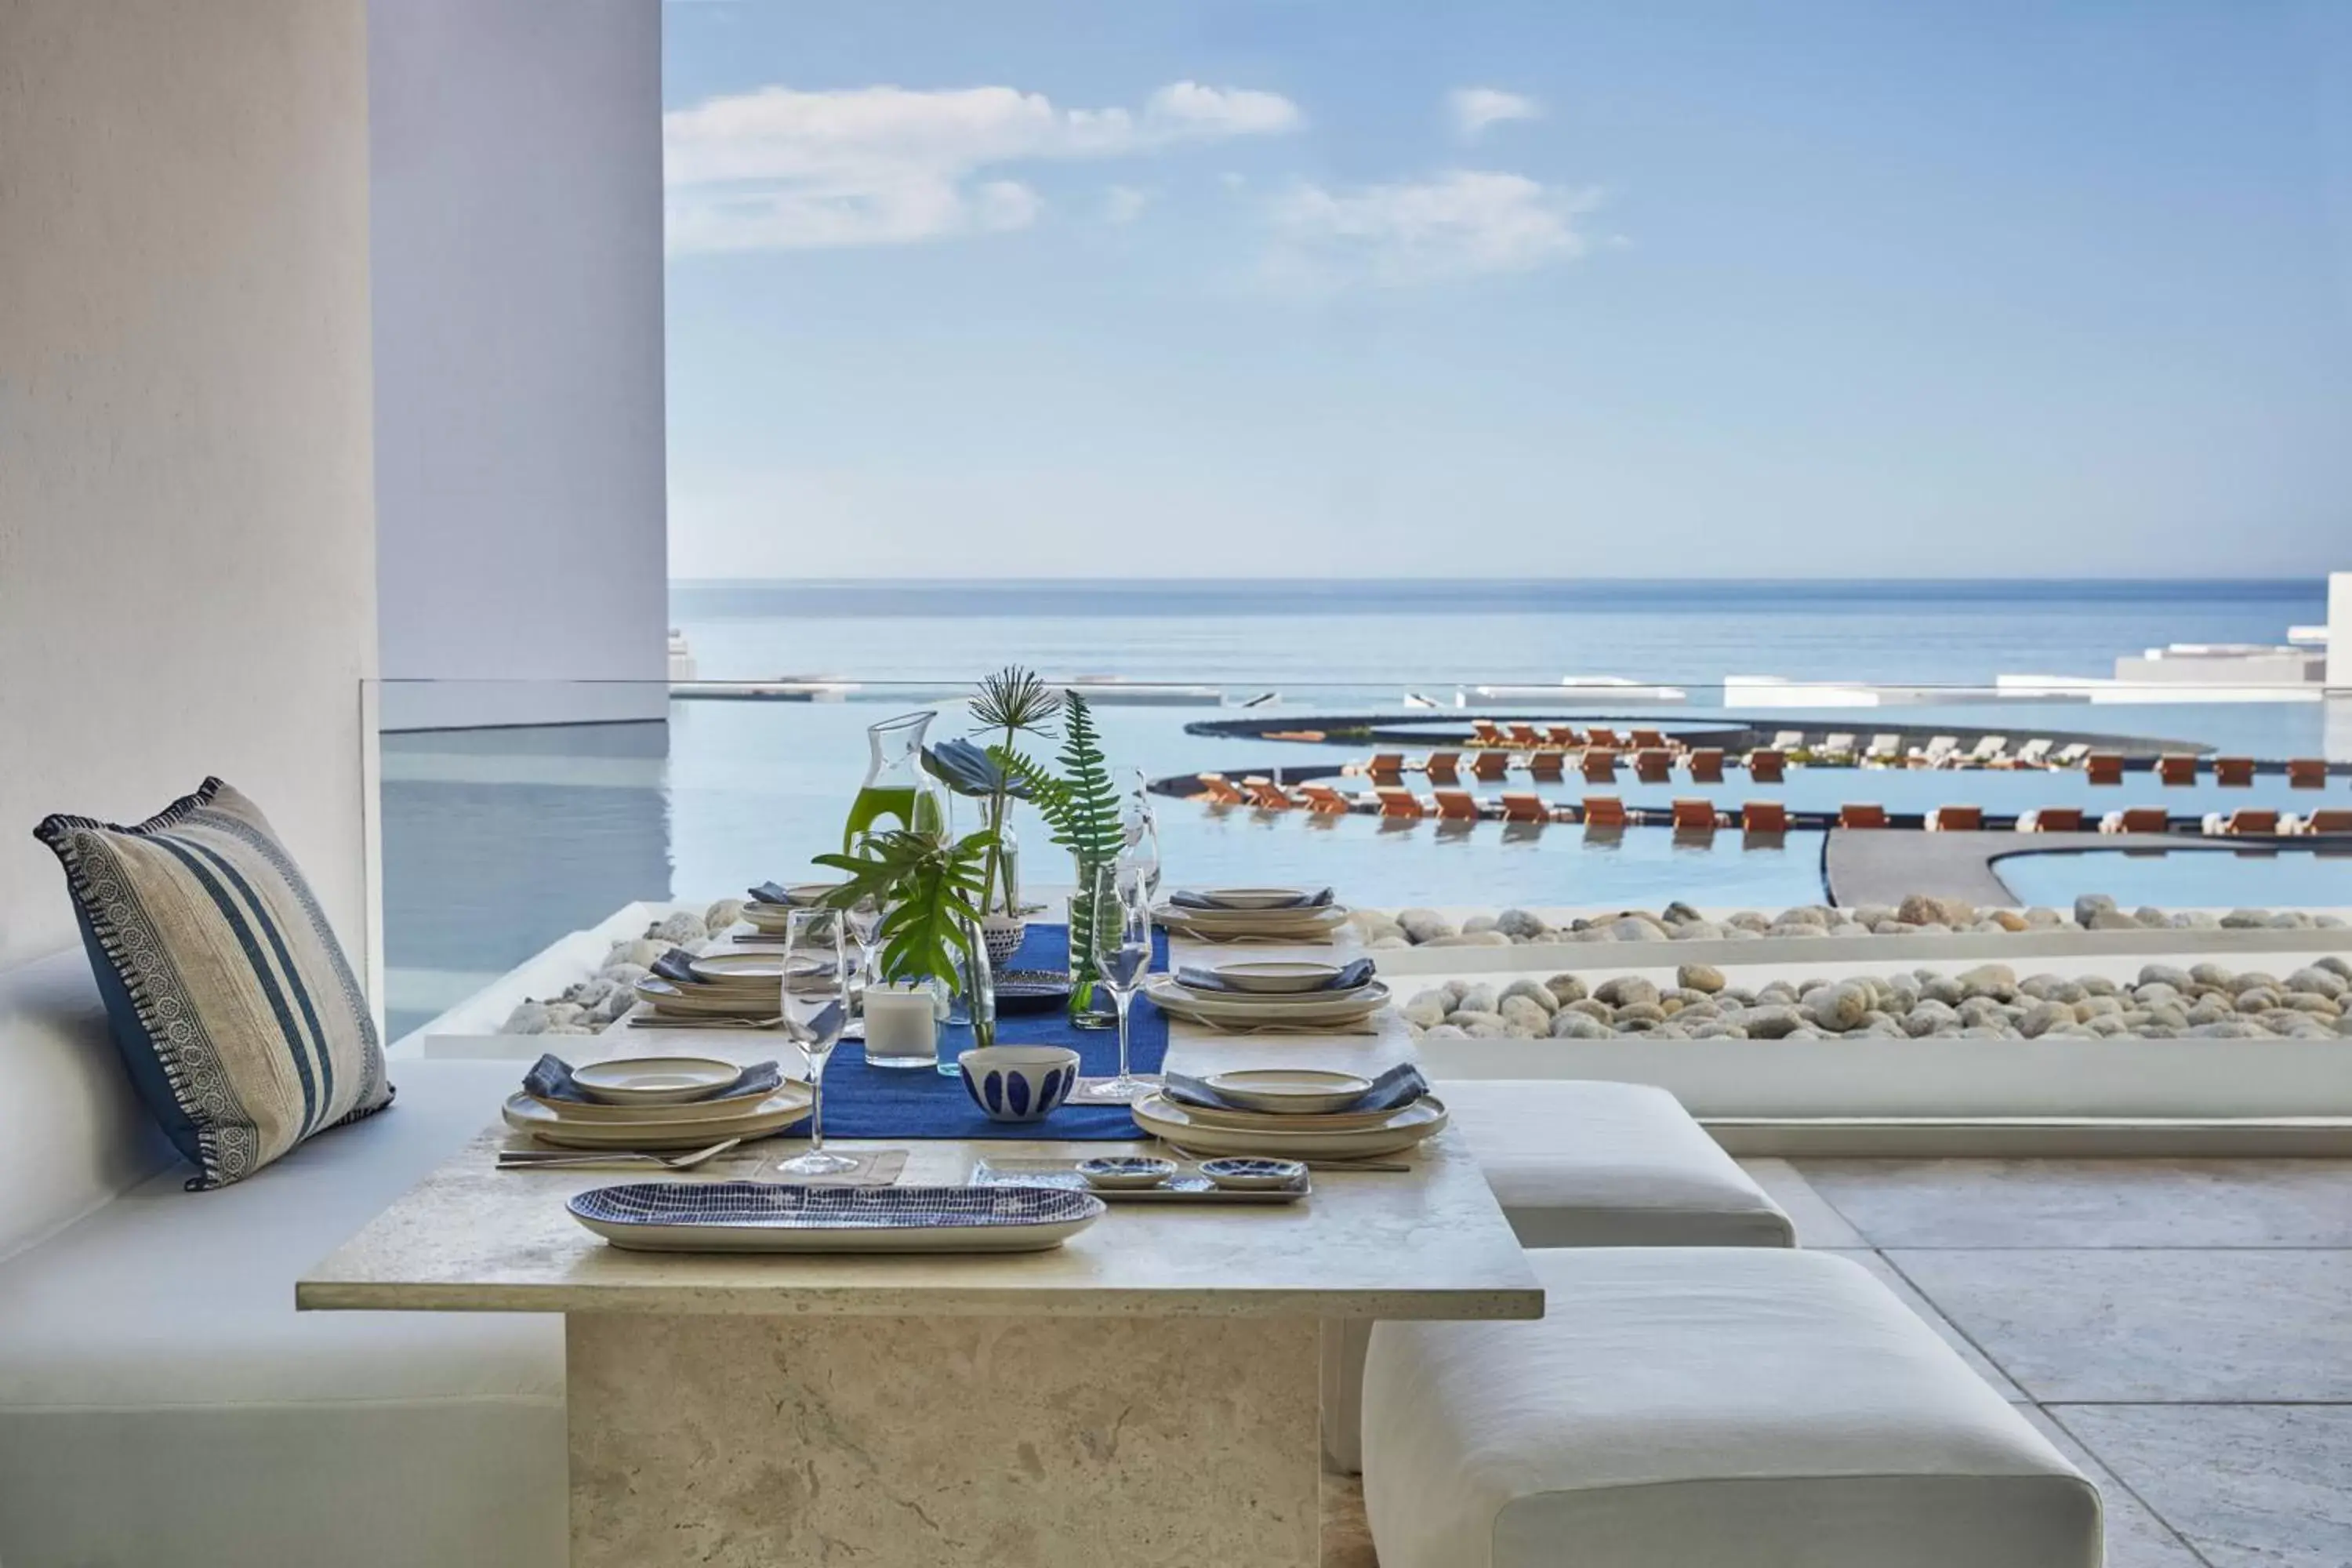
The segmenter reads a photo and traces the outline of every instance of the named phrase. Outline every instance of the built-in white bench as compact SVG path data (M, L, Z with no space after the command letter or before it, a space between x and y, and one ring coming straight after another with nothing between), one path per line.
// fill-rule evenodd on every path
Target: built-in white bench
M367 1121L319 1136L245 1183L210 1193L184 1192L187 1173L131 1095L83 955L78 951L0 973L0 1561L14 1568L91 1564L336 1564L338 1568L562 1568L567 1547L562 1320L524 1315L295 1313L293 1280L480 1130L518 1074L515 1062L397 1062L395 1106Z
M1550 1307L1539 1322L1380 1324L1373 1334L1364 1383L1364 1497L1381 1568L1745 1568L1764 1563L1836 1568L2099 1568L2101 1510L2095 1488L1906 1308L1857 1264L1830 1255L1774 1248L1605 1248L1542 1250L1530 1256Z
M1665 1090L1647 1085L1573 1079L1449 1080L1437 1086L1458 1131L1478 1159L1499 1204L1524 1246L1534 1247L1794 1247L1796 1237L1789 1216ZM1335 1468L1350 1472L1360 1467L1359 1427L1362 1371L1372 1323L1349 1319L1326 1325L1323 1377L1326 1458Z

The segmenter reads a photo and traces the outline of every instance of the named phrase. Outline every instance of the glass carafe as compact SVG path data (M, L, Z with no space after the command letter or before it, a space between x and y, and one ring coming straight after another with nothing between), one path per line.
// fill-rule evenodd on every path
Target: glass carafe
M844 837L845 852L860 835L889 818L897 819L891 826L934 833L945 833L949 824L946 788L923 765L923 739L935 712L923 710L884 721L868 728L869 766L851 807Z

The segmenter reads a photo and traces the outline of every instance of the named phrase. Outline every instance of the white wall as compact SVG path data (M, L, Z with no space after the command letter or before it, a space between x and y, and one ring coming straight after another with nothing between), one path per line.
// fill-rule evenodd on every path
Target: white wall
M2352 694L2352 572L2336 572L2329 576L2329 630L2326 685L2329 691Z
M665 715L667 579L659 0L373 0L370 7L379 570L385 724L389 727ZM421 679L478 683L436 692L399 684ZM531 683L642 682L593 692Z
M374 670L364 26L360 0L0 0L0 966L77 943L59 868L28 830L51 810L135 820L216 772L260 802L310 876L355 960L367 950L362 683Z

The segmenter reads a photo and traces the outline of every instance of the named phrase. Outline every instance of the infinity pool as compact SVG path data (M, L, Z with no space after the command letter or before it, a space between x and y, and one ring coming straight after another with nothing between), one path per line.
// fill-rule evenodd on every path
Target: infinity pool
M2065 906L2082 893L2106 893L2126 909L2150 904L2161 907L2352 907L2352 850L2264 849L2185 847L2156 850L2100 849L2041 852L2007 856L1993 863L1996 875L2024 903Z

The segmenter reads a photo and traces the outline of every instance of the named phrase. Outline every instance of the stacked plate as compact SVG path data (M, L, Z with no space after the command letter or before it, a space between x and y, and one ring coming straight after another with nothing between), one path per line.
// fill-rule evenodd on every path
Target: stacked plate
M1293 888L1219 888L1185 890L1160 905L1153 913L1159 924L1174 932L1203 941L1222 942L1244 940L1326 943L1348 918L1349 910L1332 900L1328 891Z
M690 982L648 975L635 984L636 994L660 1016L689 1019L771 1019L780 1016L785 964L782 955L774 952L726 952L700 956L689 960ZM831 976L816 967L804 965L795 972L795 989L829 990Z
M782 893L782 900L755 897L744 904L740 917L761 933L781 936L785 932L791 914L796 910L813 907L840 885L836 883L809 883L777 889L772 883L754 892L767 891Z
M543 1142L575 1149L653 1151L704 1148L725 1140L761 1138L797 1123L810 1113L811 1092L806 1083L790 1080L745 1092L733 1089L745 1071L737 1064L700 1058L667 1057L607 1061L574 1068L572 1080L586 1100L577 1100L518 1092L507 1100L503 1112L506 1124Z
M1255 1156L1308 1161L1375 1157L1409 1150L1447 1125L1447 1110L1436 1097L1425 1094L1403 1106L1365 1110L1350 1109L1374 1089L1370 1080L1346 1073L1307 1068L1265 1068L1223 1073L1204 1080L1227 1109L1178 1103L1162 1093L1134 1104L1133 1119L1145 1132L1196 1154Z
M1360 1024L1390 1000L1389 988L1371 975L1369 963L1348 967L1311 962L1228 962L1200 969L1181 965L1175 973L1152 978L1145 993L1164 1013L1223 1028L1254 1028L1273 1026L1306 1029L1344 1027Z

